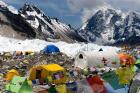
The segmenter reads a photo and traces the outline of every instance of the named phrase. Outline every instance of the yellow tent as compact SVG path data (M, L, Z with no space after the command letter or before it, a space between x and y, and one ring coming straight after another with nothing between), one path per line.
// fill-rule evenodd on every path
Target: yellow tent
M27 51L26 52L25 50L24 55L30 55L35 52L32 52L34 51L29 50Z
M50 82L57 84L60 83L65 83L66 79L66 76L65 69L57 64L50 64L48 65L42 65L36 66L30 69L29 81L30 80L35 80L36 79L45 80L45 78L48 78Z
M13 69L9 71L6 76L6 80L11 81L14 76L19 76L19 74L17 70Z

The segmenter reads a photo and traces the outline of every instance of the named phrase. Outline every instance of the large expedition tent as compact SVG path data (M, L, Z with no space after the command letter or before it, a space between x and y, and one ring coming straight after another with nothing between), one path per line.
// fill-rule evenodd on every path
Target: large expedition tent
M65 69L57 64L50 64L46 65L42 65L36 66L32 68L31 67L29 78L29 80L33 80L32 81L36 79L43 80L45 80L47 78L50 80L48 81L55 83L55 84L60 83L65 83L66 80Z
M117 67L115 66L119 66L119 62L117 61L119 61L118 54L114 51L108 52L110 51L82 51L78 53L75 58L75 67L78 67L84 69L82 68L91 67L96 67L100 66L98 67L106 65L108 66L112 66L110 67L114 66Z

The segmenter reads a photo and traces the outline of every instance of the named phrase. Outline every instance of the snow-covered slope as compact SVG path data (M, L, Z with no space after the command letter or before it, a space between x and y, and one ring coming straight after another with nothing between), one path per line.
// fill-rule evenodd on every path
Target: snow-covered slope
M39 8L33 5L26 4L21 8L18 10L13 7L8 5L1 1L0 2L0 14L5 16L9 22L9 25L17 32L21 32L25 33L27 37L33 38L37 38L49 41L64 41L68 42L83 41L83 39L79 36L77 34L75 30L69 25L67 25L61 22L56 18L50 18L50 17L45 15ZM0 23L2 25L6 25L1 22Z
M6 51L11 51L11 52L16 50L27 51L25 50L30 50L38 52L43 49L46 45L51 44L53 44L60 48L60 51L66 54L71 57L73 57L80 51L99 51L100 47L101 48L105 51L111 52L114 51L118 51L119 49L119 48L107 46L100 46L95 44L89 43L90 44L78 43L69 43L63 42L61 41L56 43L52 42L48 42L43 40L36 39L30 40L21 40L9 38L4 37L0 36L0 47L1 45L0 50L1 52Z
M80 36L81 36L85 39L90 42L93 42L99 44L122 44L120 43L134 44L139 43L140 37L140 15L138 13L134 12L124 13L118 10L112 9L105 8L107 9L97 11L88 21L84 24L78 32Z

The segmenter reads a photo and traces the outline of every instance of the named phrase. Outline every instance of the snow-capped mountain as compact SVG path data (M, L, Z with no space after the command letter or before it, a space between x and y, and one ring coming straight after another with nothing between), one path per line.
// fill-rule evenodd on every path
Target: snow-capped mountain
M78 34L88 41L89 42L93 42L99 44L135 44L139 43L140 37L140 15L138 13L134 12L124 13L118 10L112 9L108 9L108 8L106 9L97 11L88 21L84 24L78 32Z
M37 38L49 41L59 41L59 40L68 42L83 41L83 39L78 36L75 30L69 25L67 25L61 22L56 18L51 18L47 16L37 7L33 5L26 4L21 8L18 10L11 6L9 6L3 2L1 0L0 2L0 15L1 21L0 19L0 24L4 29L0 30L2 32L3 30L3 34L1 35L5 35L10 37L16 37L19 35L20 35L19 37L26 37L24 36L31 38ZM6 34L6 32L5 29L5 28L9 29ZM10 33L14 34L11 36L9 34L7 35L7 33ZM13 32L10 32L11 31Z

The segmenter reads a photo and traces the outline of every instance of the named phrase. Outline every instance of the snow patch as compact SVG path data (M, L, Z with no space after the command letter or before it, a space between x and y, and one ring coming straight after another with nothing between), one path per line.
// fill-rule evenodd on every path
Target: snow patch
M86 29L84 28L87 26L88 22L84 23L80 30Z
M0 50L1 52L6 51L10 51L12 52L16 50L24 51L29 50L38 52L44 48L46 46L50 44L53 44L57 46L58 48L59 46L60 51L66 54L71 57L73 57L80 51L99 51L100 47L101 48L105 51L111 52L113 51L117 51L120 49L116 47L106 46L101 46L91 43L86 44L84 43L70 43L62 42L62 41L54 43L55 42L47 42L43 40L36 39L30 40L21 40L10 38L8 38L0 36L0 47L1 45Z
M39 22L36 17L35 20L27 20L27 22L31 24L31 26L37 29L39 26Z
M26 11L27 15L30 16L34 16L38 15L36 11L31 11L33 12L29 11Z
M12 6L8 6L8 8L7 6L8 10L14 14L18 14L18 10Z
M0 2L0 7L7 7L7 4L5 2L1 1Z

